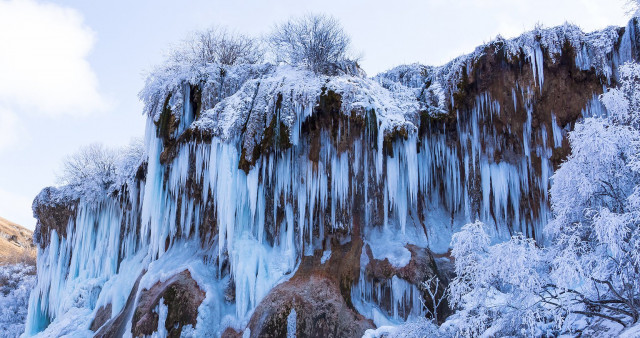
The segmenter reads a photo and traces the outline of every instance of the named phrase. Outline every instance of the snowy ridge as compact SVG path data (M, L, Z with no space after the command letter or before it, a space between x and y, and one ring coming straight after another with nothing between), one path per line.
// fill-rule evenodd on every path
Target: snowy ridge
M377 75L375 79L384 84L394 82L414 90L419 98L429 106L437 108L439 112L444 112L453 106L453 94L458 91L457 86L462 79L463 70L469 75L475 61L488 52L503 52L508 59L523 58L530 63L536 86L541 88L544 83L543 65L545 60L554 63L558 62L566 43L574 50L576 67L581 70L593 70L598 74L606 78L608 83L617 77L617 68L625 62L635 58L638 48L637 42L638 22L633 18L624 29L612 26L596 32L584 33L578 26L567 23L561 26L550 28L538 27L517 37L508 40L499 36L494 40L477 47L472 53L461 56L441 66L436 67L417 64L399 66Z

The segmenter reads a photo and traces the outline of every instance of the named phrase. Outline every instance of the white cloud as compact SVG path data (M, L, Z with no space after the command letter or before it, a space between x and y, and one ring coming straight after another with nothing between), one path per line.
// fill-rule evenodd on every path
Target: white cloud
M93 31L84 24L82 16L75 10L56 5L39 3L31 0L0 0L0 105L15 110L57 116L64 114L83 114L107 109L107 103L98 90L98 81L87 59L95 40Z

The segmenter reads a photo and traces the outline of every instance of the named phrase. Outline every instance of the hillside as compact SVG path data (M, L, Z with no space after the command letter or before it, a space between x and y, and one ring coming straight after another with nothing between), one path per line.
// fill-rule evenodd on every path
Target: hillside
M0 264L6 263L29 262L35 265L36 251L32 239L33 232L15 223L0 217Z

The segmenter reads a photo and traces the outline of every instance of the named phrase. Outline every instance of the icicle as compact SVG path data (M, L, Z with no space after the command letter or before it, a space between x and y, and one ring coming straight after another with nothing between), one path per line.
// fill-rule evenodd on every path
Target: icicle
M552 131L554 143L554 147L557 148L562 146L563 135L562 130L558 124L557 121L555 114L554 115L552 111Z
M544 81L544 71L543 73L544 65L544 56L540 44L537 42L531 51L530 50L529 59L532 67L534 83L539 87L541 93Z

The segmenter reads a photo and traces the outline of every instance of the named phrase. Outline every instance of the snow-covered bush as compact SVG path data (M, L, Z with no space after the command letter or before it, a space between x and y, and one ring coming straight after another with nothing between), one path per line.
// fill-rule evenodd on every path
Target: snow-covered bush
M73 187L76 190L92 194L96 194L107 190L115 183L116 161L116 152L99 143L95 143L87 146L83 146L76 152L66 157L63 163L63 170L59 178L61 184Z
M311 14L298 18L294 18L276 26L268 38L269 45L278 62L305 66L316 73L329 74L340 72L352 74L358 71L354 61L349 60L347 55L350 47L350 38L336 19L330 16L318 14Z
M257 39L241 34L230 32L226 28L218 27L212 27L205 30L195 32L191 38L184 41L181 47L175 49L170 55L174 62L179 63L206 64L220 64L224 65L251 64L261 62L263 58L264 54L262 47Z
M35 273L35 268L33 265L19 264L13 265L0 265L0 337L17 337L24 332L24 327L27 315L29 296L31 291L35 285L36 278Z
M452 254L455 258L455 268L456 276L450 284L450 303L459 310L447 325L452 326L463 336L478 336L490 332L495 335L539 335L544 324L552 321L550 314L543 306L538 295L542 293L547 281L547 266L544 260L544 251L536 246L535 241L516 234L510 241L491 246L483 223L477 221L464 226L461 231L452 237Z
M143 142L139 139L134 139L131 143L120 149L113 149L97 143L82 147L75 153L67 157L63 163L63 169L58 179L61 185L65 186L64 190L75 198L81 197L90 200L96 200L113 191L123 184L132 182L136 172L146 157Z

